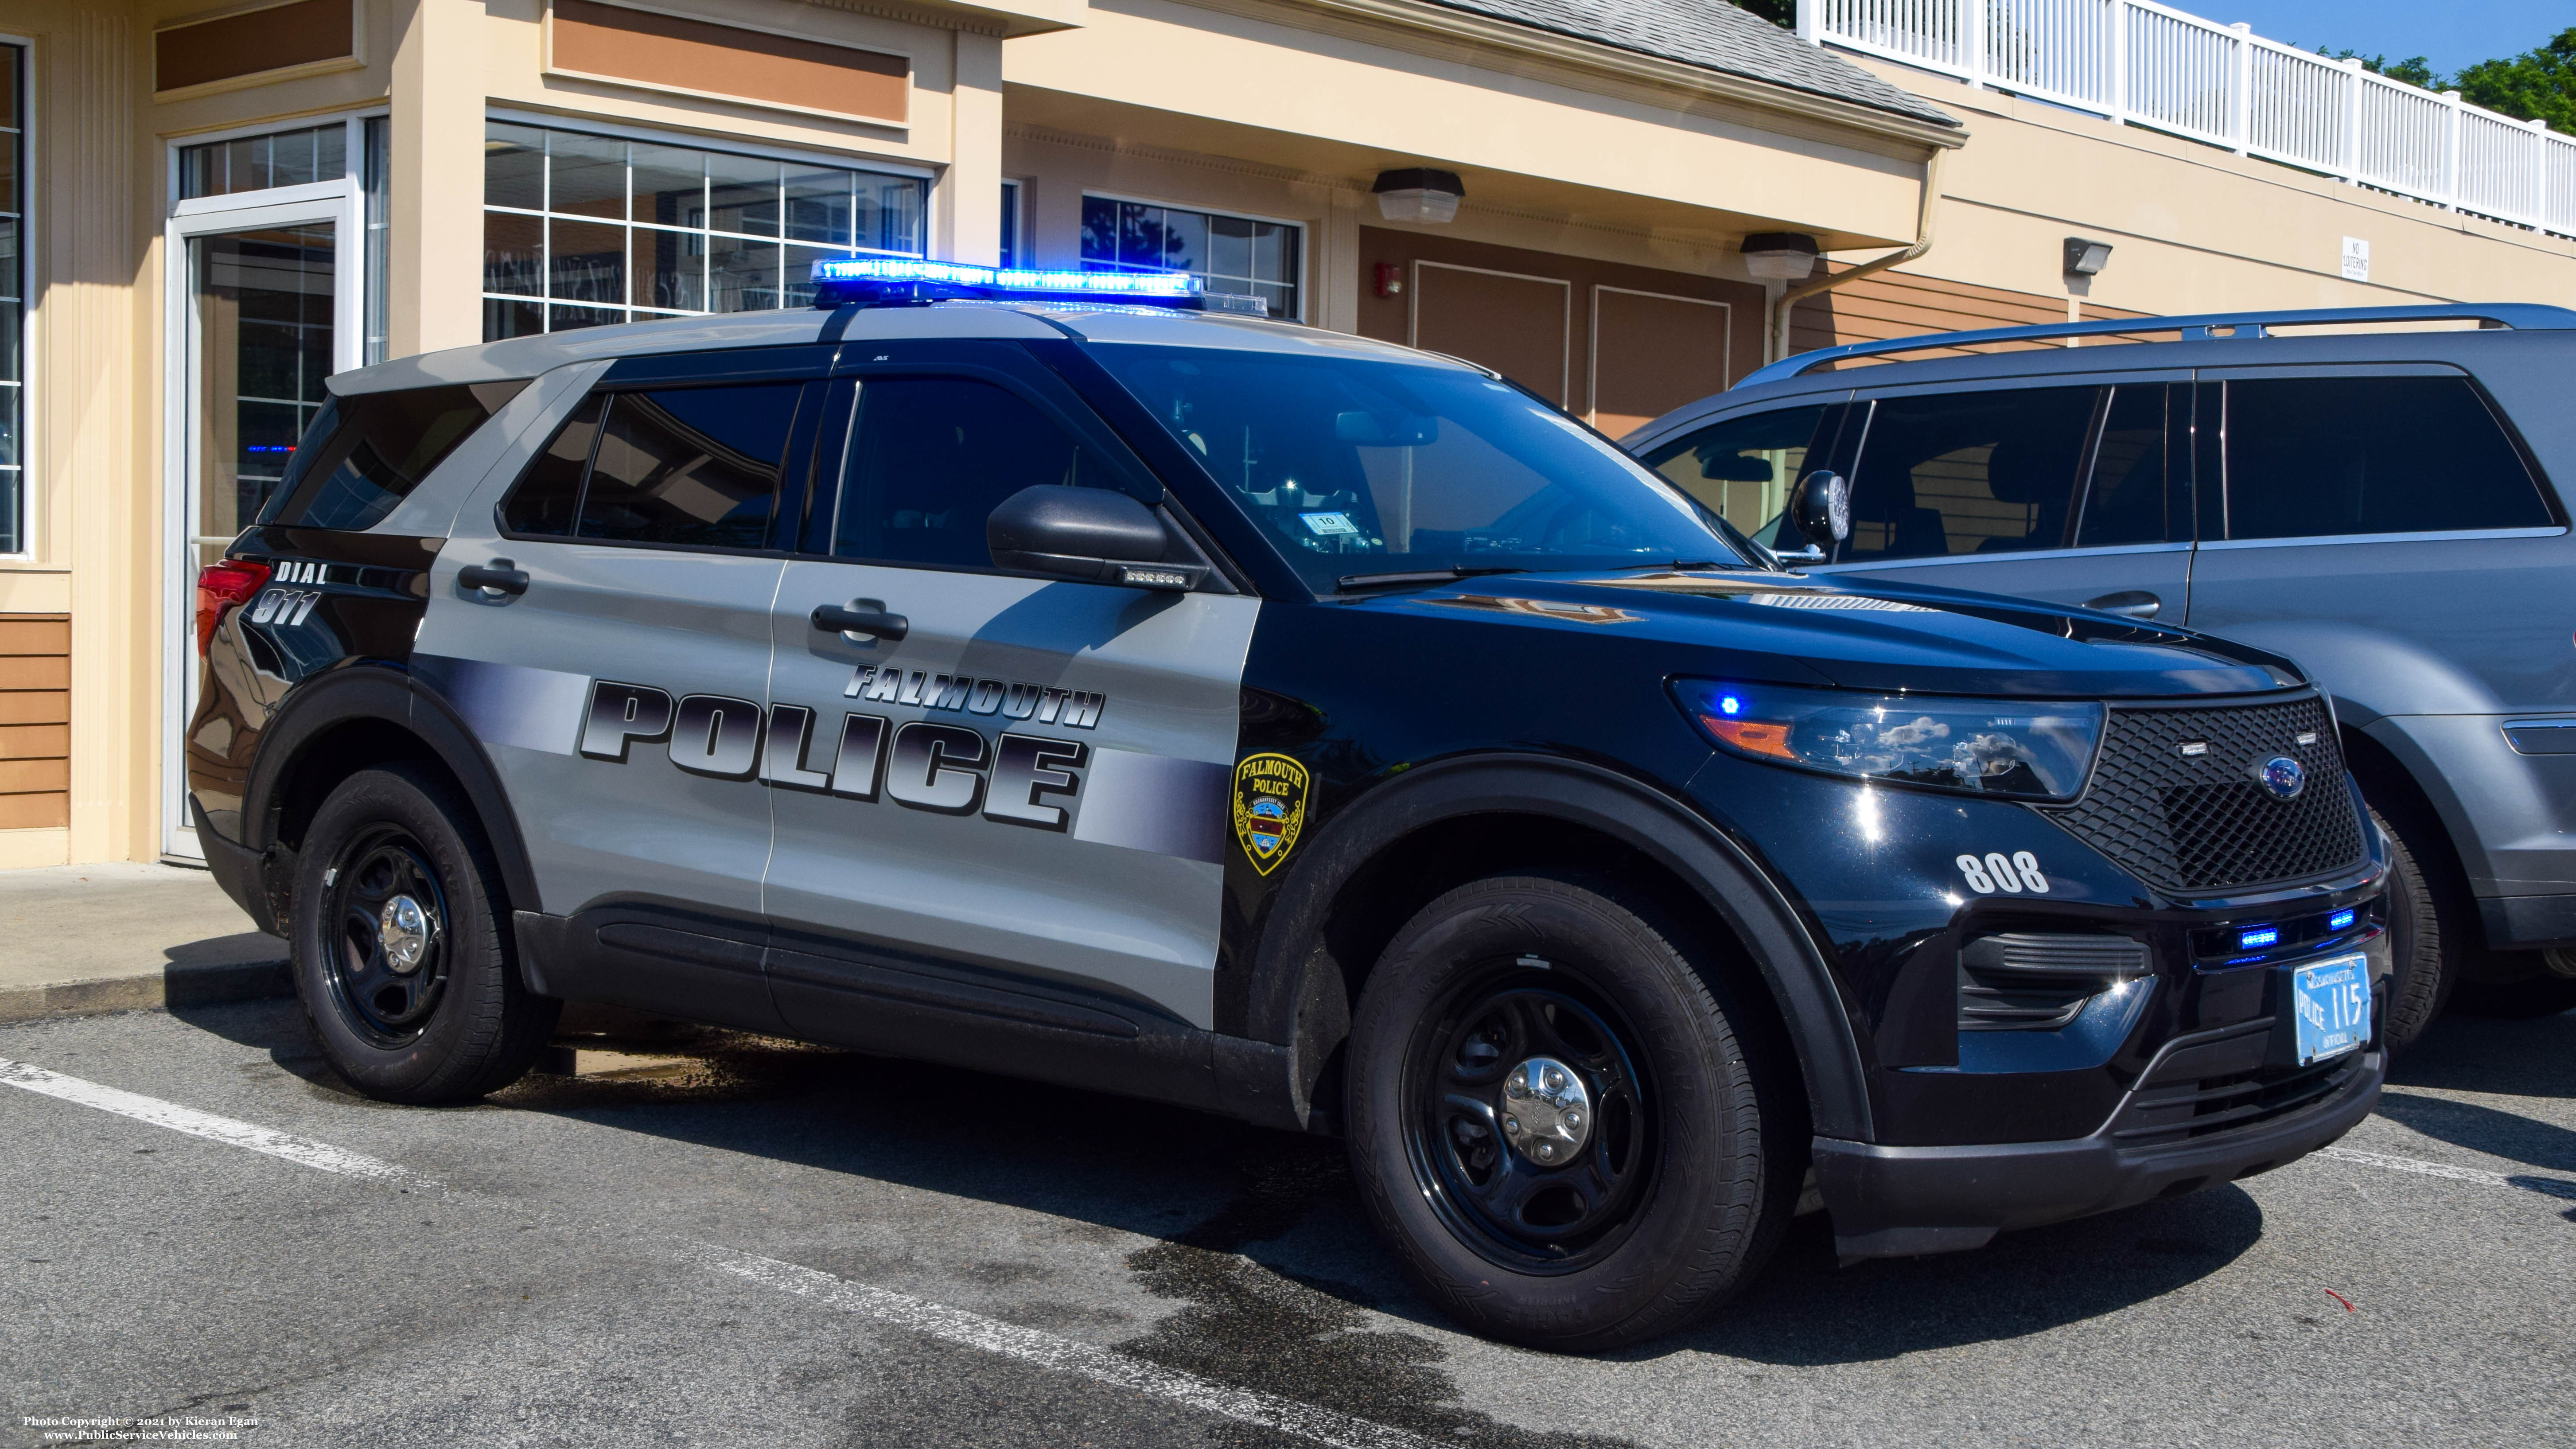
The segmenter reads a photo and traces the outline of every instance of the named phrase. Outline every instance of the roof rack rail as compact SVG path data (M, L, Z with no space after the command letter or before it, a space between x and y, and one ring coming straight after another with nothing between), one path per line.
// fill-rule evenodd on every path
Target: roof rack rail
M2275 326L2474 320L2513 330L2576 330L2576 311L2544 304L2451 304L2224 313L2087 321L1932 334L1847 344L1799 354L1765 366L1736 383L1737 388L1793 378L1835 362L1854 357L2011 341L2177 331L2184 341L2263 338Z

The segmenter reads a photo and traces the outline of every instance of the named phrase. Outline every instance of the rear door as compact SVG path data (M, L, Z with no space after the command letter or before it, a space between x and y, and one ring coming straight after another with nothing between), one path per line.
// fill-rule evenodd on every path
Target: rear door
M2191 573L2193 530L2189 485L2192 394L2184 375L2125 374L1997 388L1894 391L1858 400L1842 430L1835 464L1852 479L1853 535L1819 571L2024 596L2180 623Z
M798 414L820 395L824 356L805 348L711 379L695 358L619 364L560 421L532 463L467 504L441 557L418 651L424 673L452 700L494 760L527 845L542 900L520 906L581 918L583 950L543 964L550 974L595 969L591 944L690 946L686 951L650 951L601 980L548 980L553 989L741 1024L775 1027L759 972L762 880L772 840L769 795L756 781L770 666L769 616L785 562L771 540L785 459L799 447ZM525 575L519 592L465 586L458 571L476 565Z
M1230 771L1237 738L1240 678L1258 602L1222 592L1180 594L1007 573L992 567L983 527L994 505L1029 485L1105 487L1159 500L1162 487L1055 377L1012 343L871 343L834 383L825 406L817 486L773 613L775 711L764 769L776 810L777 846L768 875L772 984L787 1021L801 1034L921 1056L944 1056L939 1012L891 1017L886 1001L957 1008L960 1033L974 1033L974 1015L1133 1035L1115 1016L1135 1010L1210 1027ZM902 614L910 629L900 641L854 638L812 622L823 604Z

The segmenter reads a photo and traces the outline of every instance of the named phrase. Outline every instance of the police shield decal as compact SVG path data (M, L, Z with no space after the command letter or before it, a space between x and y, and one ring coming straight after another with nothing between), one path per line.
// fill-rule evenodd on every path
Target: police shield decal
M1261 753L1242 759L1235 773L1232 815L1235 833L1250 862L1265 876L1291 852L1301 832L1309 791L1309 774L1301 762L1283 754Z

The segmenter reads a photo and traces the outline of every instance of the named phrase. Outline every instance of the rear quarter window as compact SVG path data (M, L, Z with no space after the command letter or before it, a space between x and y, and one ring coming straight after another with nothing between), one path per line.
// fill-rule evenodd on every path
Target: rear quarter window
M525 386L525 379L502 382L422 388L332 397L299 441L274 493L262 502L258 523L353 531L373 527L409 496L448 455Z
M2478 391L2462 377L2408 376L2237 379L2227 382L2225 537L2251 539L2484 530L2552 526L2556 521L2529 468Z

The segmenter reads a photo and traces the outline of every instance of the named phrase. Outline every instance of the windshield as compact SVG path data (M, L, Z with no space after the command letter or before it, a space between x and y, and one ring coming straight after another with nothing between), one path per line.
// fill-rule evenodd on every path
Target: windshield
M1680 562L1748 566L1753 553L1727 525L1605 441L1519 390L1460 367L1247 351L1103 344L1094 353L1208 470L1319 593L1385 573L1631 568Z

